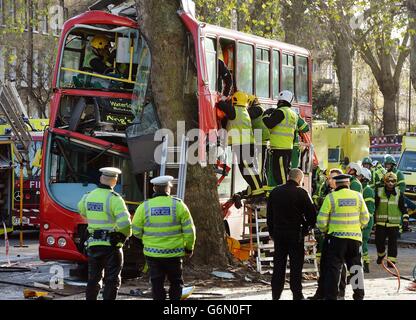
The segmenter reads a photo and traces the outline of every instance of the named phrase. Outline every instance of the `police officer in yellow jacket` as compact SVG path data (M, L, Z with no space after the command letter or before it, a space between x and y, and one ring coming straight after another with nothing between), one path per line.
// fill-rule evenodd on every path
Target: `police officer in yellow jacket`
M169 296L170 300L180 300L183 286L182 269L182 258L186 255L192 256L194 248L196 236L194 224L188 208L180 199L170 196L173 177L169 176L161 176L151 180L155 194L152 199L147 200L138 207L133 218L133 235L143 241L144 249L144 253L150 272L150 278L152 285L152 294L154 300L166 300L166 294L164 283L166 275L170 283Z
M354 300L361 300L364 298L363 273L361 262L361 255L362 229L369 223L369 213L361 193L349 189L350 181L350 176L345 174L334 177L336 184L336 189L326 197L318 215L317 222L319 229L326 234L325 241L325 247L327 259L324 272L325 277L324 290L325 299L332 300L337 300L338 288L342 265L346 263L351 275L355 280L351 280L354 292L353 296ZM358 283L354 282L358 279Z
M120 195L112 190L117 183L117 176L122 173L118 168L107 167L101 169L100 185L96 189L84 195L78 205L78 209L80 214L87 219L88 225L88 229L90 236L88 240L88 282L86 292L86 300L96 300L99 292L101 288L100 283L102 279L104 269L104 283L103 300L115 300L120 286L121 280L120 276L123 265L123 256L122 247L126 239L131 236L131 224L130 215L124 201Z

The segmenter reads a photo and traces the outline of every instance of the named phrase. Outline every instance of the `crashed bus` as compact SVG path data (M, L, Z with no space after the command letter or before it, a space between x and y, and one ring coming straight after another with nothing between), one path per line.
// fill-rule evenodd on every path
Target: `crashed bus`
M110 166L120 168L123 173L115 189L125 200L132 215L140 202L147 198L151 191L150 178L159 172L154 158L154 149L160 142L154 140L154 133L161 128L155 107L148 95L148 84L151 59L149 49L137 23L129 18L100 11L89 11L67 21L64 25L60 40L53 81L54 94L51 101L50 129L44 135L41 186L42 198L41 203L40 258L44 260L62 260L86 263L87 222L77 213L77 204L83 194L97 187L99 176L99 168ZM198 154L200 160L204 161L204 153L210 143L217 143L217 136L211 134L221 128L220 120L217 116L216 105L219 99L218 67L217 60L221 53L229 52L226 63L233 74L235 87L250 94L256 94L264 107L269 108L276 105L279 91L287 89L295 93L294 110L310 123L312 118L311 56L308 50L284 43L198 22L190 12L180 11L179 15L187 30L188 52L188 68L195 68L197 78L191 93L198 97L198 118L200 132ZM91 41L98 34L107 37L116 53L112 64L105 73L98 73L85 63L89 53ZM229 156L226 164L231 171L217 176L221 182L218 188L221 201L226 202L232 194L247 188L245 182ZM125 266L137 271L143 264L141 243L132 236L125 246ZM240 238L243 229L242 212L229 206L223 215L229 222L230 232L233 237ZM147 167L146 160L153 159ZM227 147L227 153L231 155L231 150Z

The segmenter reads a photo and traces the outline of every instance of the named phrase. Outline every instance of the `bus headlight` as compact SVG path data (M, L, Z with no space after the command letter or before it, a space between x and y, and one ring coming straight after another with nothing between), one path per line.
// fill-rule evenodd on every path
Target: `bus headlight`
M55 238L52 236L48 236L46 240L47 244L51 246L53 246L55 243Z
M65 238L59 238L58 241L58 246L61 247L65 247L67 243Z

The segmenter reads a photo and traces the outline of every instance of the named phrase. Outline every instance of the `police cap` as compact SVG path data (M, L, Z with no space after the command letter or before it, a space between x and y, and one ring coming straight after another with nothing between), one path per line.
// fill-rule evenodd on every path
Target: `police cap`
M349 182L351 177L351 175L345 174L341 174L339 175L338 175L334 177L333 176L333 181L334 179L336 183Z
M153 178L150 182L154 185L158 185L163 186L167 185L172 186L172 181L175 179L171 176L166 175L164 176L160 176Z
M98 170L102 173L102 175L109 177L119 177L117 176L123 172L119 169L114 167L105 167Z

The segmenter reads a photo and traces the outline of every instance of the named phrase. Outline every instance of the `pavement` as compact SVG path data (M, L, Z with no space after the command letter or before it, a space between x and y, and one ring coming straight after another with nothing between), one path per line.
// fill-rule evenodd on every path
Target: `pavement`
M13 235L10 240L9 256L11 267L28 268L23 270L9 269L3 268L8 266L8 260L5 254L4 239L0 240L0 300L24 300L23 292L24 288L49 292L50 297L57 300L84 300L86 282L75 281L69 277L69 269L74 266L68 263L46 262L39 260L38 253L38 234L34 232L24 232L24 243L27 247L14 247L19 245L18 234ZM195 285L196 289L190 299L253 300L271 300L270 286L267 282L250 279L223 279L207 274L205 278L191 280L184 275L186 285ZM371 274L365 274L365 283L366 299L375 300L416 300L416 292L405 289L413 282L401 280L399 292L397 278L390 275L378 265L375 264L376 252L374 244L370 244L369 248L372 259L370 267ZM398 265L401 275L414 279L416 264L416 232L402 234L401 244L399 248ZM118 300L135 300L150 299L148 278L123 281ZM303 284L305 297L313 295L317 287L316 280L305 280ZM285 300L293 299L287 282L281 298ZM141 296L131 296L129 291L139 289L146 294ZM352 289L347 285L346 300L352 300Z

